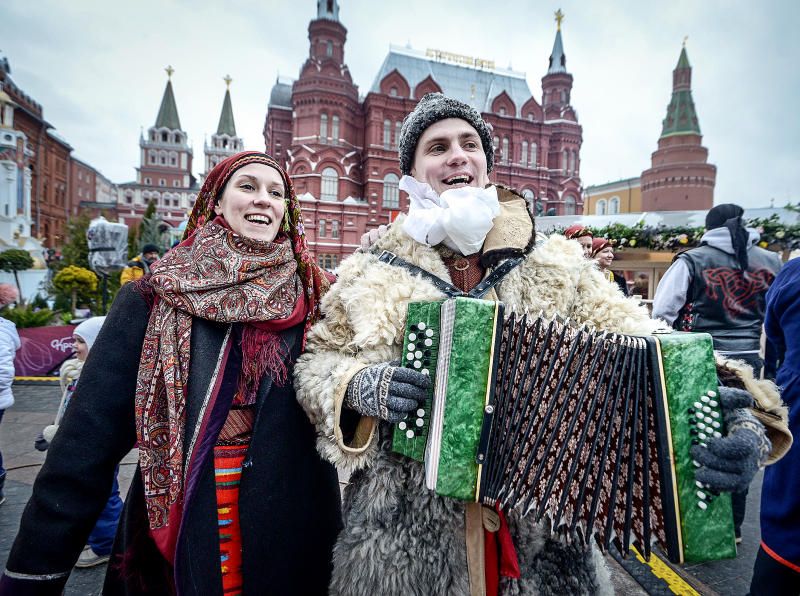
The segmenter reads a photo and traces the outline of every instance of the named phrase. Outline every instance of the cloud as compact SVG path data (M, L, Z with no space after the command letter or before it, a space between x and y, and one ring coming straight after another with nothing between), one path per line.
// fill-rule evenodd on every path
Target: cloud
M112 3L99 0L41 1L5 0L0 25L1 48L11 62L14 81L44 106L45 116L82 157L116 182L131 180L139 163L138 132L154 123L166 80L163 68L170 63L176 70L173 81L181 122L193 142L195 173L203 169L203 139L215 131L225 89L222 77L229 73L234 79L231 89L237 129L248 148L263 149L263 128L270 90L278 74L296 78L308 54L307 26L316 15L316 2L267 0L258 3L170 0ZM583 127L582 176L584 186L638 175L650 165L671 93L672 75L684 34L693 71L693 93L710 161L718 166L716 198L756 207L797 197L800 126L795 104L800 94L800 74L793 61L800 53L800 42L793 29L800 15L799 5L789 0L776 0L765 6L739 0L678 1L658 5L629 1L585 3L571 0L559 4L566 15L562 29L568 69L574 76L573 100ZM348 30L345 58L361 94L367 93L391 43L422 49L433 48L495 60L498 66L526 72L532 94L541 100L541 77L545 74L555 32L553 12L559 6L512 0L497 10L478 0L439 2L420 0L383 4L358 0L340 0L340 18Z

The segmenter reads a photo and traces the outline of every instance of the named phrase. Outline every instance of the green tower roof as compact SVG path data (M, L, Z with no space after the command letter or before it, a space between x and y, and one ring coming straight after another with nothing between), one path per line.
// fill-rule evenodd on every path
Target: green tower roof
M667 114L663 122L661 138L674 135L701 134L697 115L691 93L691 69L685 47L681 51L677 66L673 72L673 91L671 100L667 108Z
M232 137L236 137L236 133L229 88L226 92L220 117L216 134L226 134Z
M180 130L181 127L170 78L165 89L155 126L159 128L164 127L174 130Z

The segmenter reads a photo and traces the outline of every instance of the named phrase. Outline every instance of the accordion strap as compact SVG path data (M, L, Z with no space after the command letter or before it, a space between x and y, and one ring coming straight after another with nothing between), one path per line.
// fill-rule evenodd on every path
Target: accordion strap
M496 285L511 271L523 261L525 257L519 257L508 259L496 268L483 280L469 292L465 292L433 274L399 257L390 251L384 250L378 260L387 264L404 268L412 273L421 275L450 298L457 297L482 298L488 291Z

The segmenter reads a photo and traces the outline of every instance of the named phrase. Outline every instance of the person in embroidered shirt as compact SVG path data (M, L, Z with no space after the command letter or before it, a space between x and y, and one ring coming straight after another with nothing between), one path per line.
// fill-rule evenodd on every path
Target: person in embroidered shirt
M535 520L449 499L426 490L424 464L391 452L393 423L416 411L428 388L428 376L399 366L408 302L440 300L447 295L465 294L503 302L508 310L557 314L604 329L632 334L648 334L659 326L637 302L626 298L601 273L577 243L557 234L536 244L533 218L522 195L490 181L495 158L489 126L474 108L436 92L424 96L402 124L399 145L401 188L410 195L409 214L400 214L370 249L360 251L341 262L337 280L323 302L324 317L311 329L306 353L299 358L294 371L297 397L318 431L318 450L350 478L344 497L344 526L334 549L331 594L498 594L611 593L608 570L599 551L561 542Z
M121 289L81 373L80 379L37 479L0 583L0 594L60 593L108 493L116 464L137 443L140 461L129 491L106 574L104 593L201 594L242 593L327 594L332 546L341 526L340 496L336 471L316 453L313 428L296 402L290 370L304 345L307 331L320 315L320 302L330 283L308 253L299 204L285 170L271 157L260 152L243 152L225 159L209 173L195 203L183 241L152 266L150 274Z

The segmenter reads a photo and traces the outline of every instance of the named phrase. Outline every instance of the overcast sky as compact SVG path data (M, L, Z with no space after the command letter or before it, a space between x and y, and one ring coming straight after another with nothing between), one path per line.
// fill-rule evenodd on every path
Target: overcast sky
M399 2L340 0L340 19L349 31L344 58L362 95L369 89L391 43L421 49L432 48L494 60L498 66L525 72L533 95L541 102L541 84L555 35L554 11L560 7L565 15L562 31L568 70L574 77L572 100L583 128L582 182L586 186L638 175L650 165L671 93L672 75L684 36L693 73L693 95L710 161L718 167L715 202L737 202L749 208L800 200L800 4L794 0L756 2L741 0L674 0L668 3L516 0L494 3L483 0L406 0ZM205 0L70 0L1 0L0 5L0 51L10 60L14 82L43 105L45 117L74 148L74 153L117 183L133 180L139 163L138 134L154 124L166 81L165 66L174 66L173 84L181 123L194 147L194 172L203 169L203 140L216 130L225 88L222 78L229 73L236 127L247 148L264 150L262 133L270 90L278 75L295 78L308 53L307 25L316 15L316 0L209 1Z

